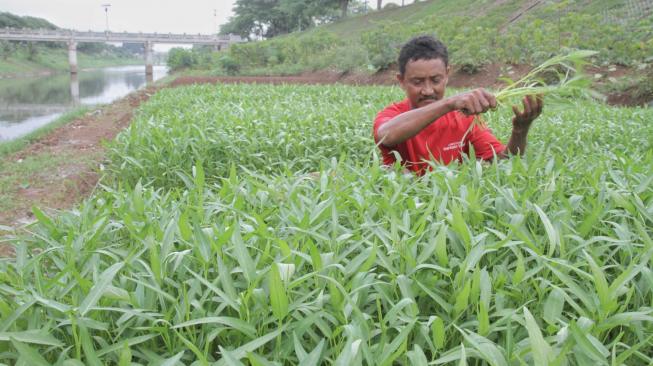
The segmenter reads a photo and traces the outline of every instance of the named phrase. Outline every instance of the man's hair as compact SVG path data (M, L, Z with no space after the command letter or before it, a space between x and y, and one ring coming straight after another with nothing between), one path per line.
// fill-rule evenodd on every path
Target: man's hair
M444 62L445 66L448 66L448 54L447 47L440 41L431 36L425 35L421 35L413 38L403 45L398 58L399 70L401 75L404 75L406 69L406 65L409 61L440 59Z

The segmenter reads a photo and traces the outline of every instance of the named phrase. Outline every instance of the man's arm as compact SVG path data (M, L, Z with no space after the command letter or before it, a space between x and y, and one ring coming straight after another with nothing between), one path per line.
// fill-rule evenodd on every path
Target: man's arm
M478 114L482 113L491 108L496 107L496 100L493 95L481 88L462 94L440 100L398 115L379 127L377 133L377 138L380 143L387 147L393 147L416 135L434 121L445 114L455 110L460 110L469 115Z
M526 148L528 131L533 121L541 114L543 107L543 99L541 94L537 96L528 96L523 99L523 112L519 112L518 106L513 106L513 111L515 115L513 119L513 127L511 136L505 150L498 156L501 158L505 158L511 155L520 155L524 154Z

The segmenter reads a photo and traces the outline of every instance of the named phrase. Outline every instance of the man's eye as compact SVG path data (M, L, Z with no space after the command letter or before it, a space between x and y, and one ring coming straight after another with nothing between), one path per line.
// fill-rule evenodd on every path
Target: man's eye
M413 84L418 85L422 84L424 82L421 80L415 80L414 79Z
M435 78L431 80L433 81L432 82L436 84L439 84L441 80L439 78Z

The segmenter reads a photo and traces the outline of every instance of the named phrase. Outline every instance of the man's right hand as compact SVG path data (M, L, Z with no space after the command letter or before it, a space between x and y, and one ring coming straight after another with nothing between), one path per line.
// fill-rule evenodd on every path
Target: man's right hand
M447 98L448 105L451 110L458 110L468 115L474 115L483 113L492 108L496 108L497 104L495 96L482 88L478 88L471 91Z

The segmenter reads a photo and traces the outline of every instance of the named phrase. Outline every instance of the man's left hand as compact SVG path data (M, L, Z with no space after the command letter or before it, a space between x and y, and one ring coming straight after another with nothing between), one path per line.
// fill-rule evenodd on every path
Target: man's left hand
M527 96L523 99L523 112L520 112L518 106L513 106L514 117L513 120L513 130L520 132L527 132L534 120L541 114L543 107L543 96L540 94L536 96L531 95Z

